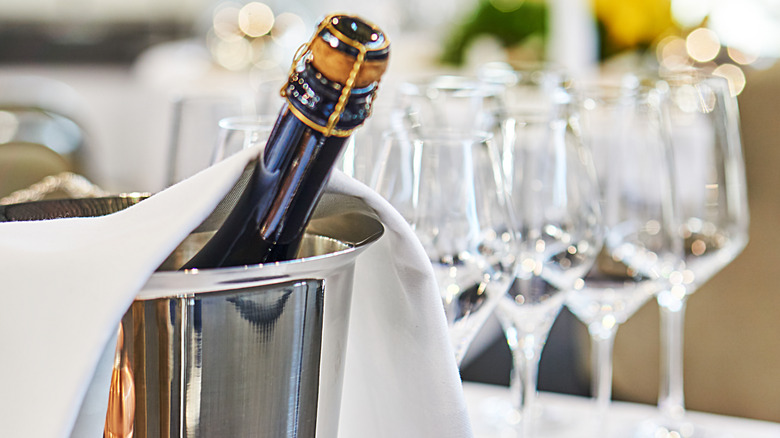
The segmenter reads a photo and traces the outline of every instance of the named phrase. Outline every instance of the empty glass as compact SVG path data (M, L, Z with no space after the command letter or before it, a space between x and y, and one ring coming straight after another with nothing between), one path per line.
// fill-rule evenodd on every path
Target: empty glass
M391 117L392 107L385 96L378 96L372 108L372 113L362 126L356 129L345 145L343 153L336 166L347 175L370 186L375 175L383 140L384 133L391 129Z
M495 306L497 296L503 293L509 282L509 266L503 258L509 255L505 210L501 208L497 182L487 157L491 137L488 133L472 131L417 131L413 137L406 130L388 132L385 137L374 189L388 200L407 220L415 232L433 265L450 329L450 336L458 364L462 360L470 343Z
M665 94L651 84L640 85L636 78L629 76L581 83L575 87L577 122L584 143L592 155L598 177L604 241L596 263L584 279L584 287L567 295L567 306L587 327L591 338L592 390L597 409L594 436L607 436L608 426L605 418L611 399L612 377L612 350L617 329L648 300L666 287L669 276L679 268L682 245L674 220L671 151L661 112Z
M218 123L222 118L251 115L255 113L254 97L250 94L206 94L182 96L173 103L173 122L169 150L167 184L173 184L186 178L209 166L213 161L215 146L218 142L220 129Z
M510 220L508 228L513 230L514 282L500 300L496 310L513 357L511 391L517 414L507 420L520 431L524 438L535 436L538 431L553 424L537 420L541 412L535 408L537 378L539 359L550 329L570 291L583 288L582 279L592 266L602 242L597 187L592 165L569 121L571 113L567 94L558 88L555 95L545 96L548 105L542 110L507 105L503 127L503 143L492 157L503 178L503 188L508 197Z
M490 132L494 134L499 125L498 113L500 110L502 85L495 83L490 83L466 76L441 75L415 81L405 82L399 85L394 106L393 129L405 129L413 133L419 130L454 130L458 131L477 130Z
M392 92L393 96L384 95L379 96L372 115L363 126L357 129L348 142L338 165L346 174L370 186L374 185L376 176L376 166L381 163L378 153L381 147L382 133L390 130L405 131L412 136L419 136L422 131L439 131L452 130L461 132L475 130L490 132L494 137L499 138L498 124L500 107L499 92L502 87L498 84L489 84L472 77L453 75L434 75L414 80L403 82L393 89L383 89L383 93Z
M675 192L679 208L680 233L684 243L685 269L671 277L672 285L658 294L657 299L661 313L661 384L658 402L661 418L644 426L643 436L672 436L663 434L675 433L682 437L710 436L712 432L701 431L685 418L683 376L683 338L684 316L687 299L700 285L707 281L735 258L747 244L749 219L745 173L739 126L739 115L736 97L731 94L725 79L695 71L664 77L665 83L669 88L669 98L666 102L674 159L677 164L675 174Z
M212 153L211 165L237 152L266 142L273 127L275 121L275 117L267 116L240 116L238 117L230 117L222 119L218 122L219 130L217 142Z

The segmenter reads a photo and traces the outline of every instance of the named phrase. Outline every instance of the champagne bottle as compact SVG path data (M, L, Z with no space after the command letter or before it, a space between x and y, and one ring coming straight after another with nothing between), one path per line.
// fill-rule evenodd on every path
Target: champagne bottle
M360 18L346 15L329 15L322 21L309 42L301 46L293 61L288 80L281 91L285 101L264 150L245 172L246 181L232 209L213 236L181 269L208 268L274 262L294 258L306 226L327 182L328 177L349 136L370 114L380 79L386 68L389 54L389 42L381 30Z

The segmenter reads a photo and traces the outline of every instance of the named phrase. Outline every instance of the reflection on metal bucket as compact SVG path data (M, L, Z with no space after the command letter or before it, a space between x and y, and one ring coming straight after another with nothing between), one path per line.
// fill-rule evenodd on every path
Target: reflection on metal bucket
M135 436L234 437L315 437L322 338L324 289L322 280L295 280L289 282L181 297L136 301L121 323L133 334L132 344L126 344L125 351L135 372L136 399Z
M104 438L129 438L133 436L133 424L135 416L135 385L133 379L132 370L128 362L127 352L124 348L124 333L123 324L119 326L114 362L112 369L111 382L106 419L104 430Z
M357 199L340 195L326 194L308 228L298 259L275 264L190 271L159 271L154 274L122 320L124 335L120 356L127 357L133 378L133 385L124 389L136 392L131 436L139 438L266 437L311 437L336 438L337 432L355 257L369 244L380 237L384 229L370 209ZM112 389L112 397L123 397L128 394ZM114 413L113 418L123 422L125 417ZM182 245L177 251L187 252L192 250ZM112 427L108 415L107 430ZM200 239L187 239L190 244Z

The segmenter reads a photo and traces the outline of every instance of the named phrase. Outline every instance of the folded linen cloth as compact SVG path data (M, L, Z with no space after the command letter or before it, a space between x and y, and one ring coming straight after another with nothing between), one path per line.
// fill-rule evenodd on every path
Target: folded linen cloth
M120 319L140 289L166 256L208 215L229 190L256 151L246 150L128 209L103 217L0 223L0 363L0 437L69 437L92 377L96 372L110 375L110 370L98 369L101 353L114 336ZM365 186L337 171L330 178L329 190L363 198L378 214L386 228L384 236L357 259L355 284L376 284L376 290L363 289L353 295L339 437L465 437L472 436L453 352L448 340L446 322L430 264L408 225L390 205Z

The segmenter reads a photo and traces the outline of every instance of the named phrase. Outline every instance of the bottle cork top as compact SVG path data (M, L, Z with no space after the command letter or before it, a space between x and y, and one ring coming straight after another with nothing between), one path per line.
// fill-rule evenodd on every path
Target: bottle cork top
M317 33L310 46L312 65L328 79L341 84L346 84L357 61L361 64L354 80L353 88L363 88L374 82L379 81L387 66L389 55L389 41L383 32L376 26L360 18L347 15L330 15L321 22Z
M389 40L378 27L358 17L340 14L332 14L323 19L309 42L302 45L293 61L288 82L280 91L290 104L289 109L306 125L328 136L332 135L346 137L368 117L379 82L387 67L389 55ZM339 94L334 105L321 99L334 91ZM314 69L313 75L309 70Z

